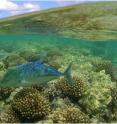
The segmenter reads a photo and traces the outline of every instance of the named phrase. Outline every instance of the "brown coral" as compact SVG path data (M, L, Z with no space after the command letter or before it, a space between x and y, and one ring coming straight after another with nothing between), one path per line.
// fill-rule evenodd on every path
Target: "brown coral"
M9 107L8 110L5 111L0 117L0 123L20 123L20 121L18 117L14 111L13 111L11 107Z
M111 101L108 106L109 111L108 120L111 121L117 121L117 90L115 87L113 90L112 88L111 97L112 98Z
M117 80L115 76L115 67L113 65L110 61L102 61L98 62L92 62L93 66L94 64L95 71L100 72L98 71L105 70L105 73L110 75L111 77L112 82L113 81L116 81Z
M84 93L85 89L85 85L83 81L79 78L77 76L73 76L72 81L73 79L73 84L70 84L69 81L68 81L64 78L59 79L57 83L56 84L56 88L62 91L62 94L64 94L64 96L67 96L73 99L78 100Z
M61 91L63 95L64 94L66 96L70 96L71 94L72 87L69 83L65 78L61 78L59 79L58 80L56 84L55 83L56 89L57 89Z
M15 88L0 88L0 100L4 100L9 97L11 93L14 89Z
M68 123L89 123L90 121L89 116L82 112L82 110L81 112L79 108L73 107L68 107L68 108L56 110L53 114L52 119L54 123L63 123L61 122Z
M112 89L111 98L112 96L112 102L114 105L114 107L115 105L117 109L117 89Z
M75 98L79 98L84 94L85 88L84 82L79 78L76 76L74 76L73 79L75 82L72 87L73 91L73 95Z
M16 95L13 100L12 105L11 105L14 111L18 114L25 120L32 120L32 121L36 119L40 120L41 119L45 117L45 116L49 114L50 110L50 107L49 102L45 96L39 93L36 89L30 88L25 88L22 90L17 94Z

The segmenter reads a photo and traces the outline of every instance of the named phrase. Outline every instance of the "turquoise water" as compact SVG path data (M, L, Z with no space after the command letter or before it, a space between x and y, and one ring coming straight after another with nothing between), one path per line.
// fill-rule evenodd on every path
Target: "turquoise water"
M33 89L27 89L22 87L14 89L0 88L0 115L2 122L12 123L14 122L18 123L16 116L15 117L11 111L10 115L8 106L10 106L13 110L22 123L43 121L48 122L56 122L57 116L59 121L64 114L59 117L58 115L52 113L58 109L66 112L69 107L70 121L73 122L82 122L82 115L84 119L83 121L84 123L91 122L117 122L116 109L116 96L117 90L116 92L117 73L115 73L117 70L117 44L116 40L102 41L93 41L56 36L34 35L0 35L0 80L2 80L6 73L9 72L9 68L13 69L19 65L30 62L44 59L45 64L49 65L54 67L57 71L64 72L70 63L72 62L72 71L71 69L72 79L76 81L72 84L66 84L65 78L62 78L48 82L47 81L47 86L39 87L29 87ZM9 80L14 83L17 78L14 73L9 75ZM48 112L48 106L51 108L52 112ZM81 112L79 117L79 110L84 113L84 116ZM43 118L39 113L44 113ZM49 105L47 105L46 101L49 101ZM43 108L40 111L40 105ZM88 117L90 121L86 121ZM68 119L66 122L70 123ZM60 87L56 87L57 84ZM115 94L113 93L115 88ZM48 118L52 116L54 118ZM6 77L7 82L9 82ZM47 95L47 98L44 97ZM85 118L85 114L87 115ZM38 94L37 89L39 92ZM5 113L6 115L2 114Z
M38 35L14 35L16 36L10 35L1 35L0 38L0 59L1 59L9 55L9 54L18 53L26 50L43 52L42 54L47 52L48 50L57 49L59 49L62 53L62 50L72 49L72 51L85 49L90 51L90 55L91 54L95 56L102 57L102 58L111 60L114 63L116 63L117 53L117 42L113 40L103 41L93 41L77 39L69 38L60 37L54 36L55 37L50 36Z

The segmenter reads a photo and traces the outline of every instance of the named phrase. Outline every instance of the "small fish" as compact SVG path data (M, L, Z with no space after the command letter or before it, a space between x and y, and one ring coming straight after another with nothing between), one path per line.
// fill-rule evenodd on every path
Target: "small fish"
M42 63L38 61L34 62L32 62L25 64L19 65L14 68L8 70L8 71L3 78L0 83L0 87L10 87L27 86L36 85L40 84L44 86L47 85L48 81L50 81L57 78L61 76L65 76L70 82L71 78L71 64L72 66L71 62L68 67L64 73L58 71L54 68L45 64Z

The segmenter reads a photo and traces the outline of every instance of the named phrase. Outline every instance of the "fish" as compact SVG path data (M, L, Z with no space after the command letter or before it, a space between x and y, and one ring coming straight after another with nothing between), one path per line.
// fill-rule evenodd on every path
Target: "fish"
M39 85L46 86L49 81L59 78L61 76L63 76L70 81L71 79L71 69L72 63L69 64L65 72L64 73L60 72L53 67L39 61L34 61L36 62L30 62L25 64L17 65L16 67L9 69L8 70L1 81L0 82L0 87L13 87L28 86Z

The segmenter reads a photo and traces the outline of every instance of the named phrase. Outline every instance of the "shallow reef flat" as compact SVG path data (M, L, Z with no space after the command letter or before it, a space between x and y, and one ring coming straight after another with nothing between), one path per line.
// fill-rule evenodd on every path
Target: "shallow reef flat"
M112 40L116 40L117 38L117 2L115 1L103 1L105 2L100 2L88 3L80 4L67 7L60 8L47 10L44 11L34 12L28 14L24 14L19 16L15 16L1 20L0 23L0 34L34 34L53 35L57 35L72 38L77 38L88 39L92 41L97 40L97 41Z
M27 63L40 60L43 58L45 64L49 65L62 72L64 72L71 61L72 63L72 80L74 80L74 84L71 84L63 77L47 82L47 86L36 85L28 87L6 88L0 88L0 122L9 123L32 123L32 122L40 124L41 123L91 123L102 122L106 123L113 122L117 122L117 105L116 107L117 101L117 89L116 85L117 81L116 75L116 71L115 61L115 57L110 56L106 50L110 49L110 44L109 42L103 44L84 42L76 41L72 39L57 38L51 38L49 37L44 39L39 37L38 38L38 42L34 42L36 39L30 37L24 38L25 42L22 40L9 43L8 45L3 43L0 49L4 53L0 60L0 76L1 80L9 68L13 68L20 64ZM11 43L16 43L15 48L10 50L10 48L13 44ZM101 52L105 52L104 56L102 56ZM12 41L14 40L9 38L7 42L10 40ZM105 44L107 48L102 48ZM112 52L115 52L114 48ZM116 45L111 45L112 46Z

